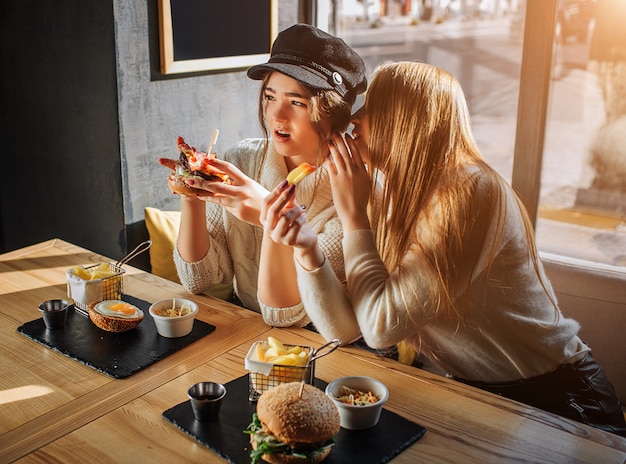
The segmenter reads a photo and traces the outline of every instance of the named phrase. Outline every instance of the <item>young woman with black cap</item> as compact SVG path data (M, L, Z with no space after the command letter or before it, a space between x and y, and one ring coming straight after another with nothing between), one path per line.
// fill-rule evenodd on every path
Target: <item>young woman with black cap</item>
M304 325L308 322L297 288L292 249L264 240L259 215L263 200L271 188L283 181L291 170L304 161L317 166L317 170L299 183L297 199L306 209L306 214L338 278L345 279L341 241L341 226L333 206L328 174L322 162L328 154L328 143L332 134L346 129L350 121L352 106L357 96L366 89L365 67L361 58L342 40L309 25L297 24L281 32L274 42L268 62L248 69L248 77L261 81L259 117L265 138L243 140L225 152L222 160L215 160L215 166L228 173L234 184L188 181L191 186L207 190L212 196L194 198L182 197L181 224L174 258L180 279L187 290L194 293L203 292L218 284L233 282L236 296L245 307L261 313L268 324L275 326ZM279 294L264 293L264 285L281 287Z
M418 61L381 64L374 72L364 107L354 116L352 136L335 135L330 146L329 170L335 207L342 222L348 293L329 269L325 256L291 192L279 186L267 198L261 217L267 235L281 243L294 246L298 280L306 310L319 332L327 339L340 338L347 342L362 336L371 347L383 347L405 340L446 374L471 385L626 437L626 426L615 389L578 334L579 324L561 313L554 293L543 271L534 240L533 228L521 203L505 180L483 159L472 135L468 107L460 84L448 71ZM382 214L368 214L368 202L377 180L383 184Z

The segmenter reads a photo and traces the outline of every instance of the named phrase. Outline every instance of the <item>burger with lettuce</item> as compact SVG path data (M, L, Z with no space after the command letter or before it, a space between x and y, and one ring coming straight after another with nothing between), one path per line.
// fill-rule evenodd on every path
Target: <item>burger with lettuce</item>
M323 392L314 386L297 382L289 382L265 391L259 398L252 422L244 432L250 434L252 464L267 462L271 464L292 464L319 463L329 455L334 444L334 436L340 431L340 422L338 410L330 398Z

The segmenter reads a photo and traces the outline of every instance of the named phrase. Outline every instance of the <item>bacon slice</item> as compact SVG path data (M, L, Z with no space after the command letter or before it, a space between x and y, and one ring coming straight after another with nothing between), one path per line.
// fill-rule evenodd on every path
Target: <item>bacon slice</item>
M208 180L225 182L230 183L230 177L223 171L210 164L210 160L216 158L216 154L211 154L200 151L186 143L182 136L177 136L177 144L180 154L179 160L167 158L159 158L159 163L164 166L176 171L179 166L180 166L191 175L196 175Z
M158 160L160 164L173 170L175 170L177 161L173 159L165 158L159 158L159 160Z

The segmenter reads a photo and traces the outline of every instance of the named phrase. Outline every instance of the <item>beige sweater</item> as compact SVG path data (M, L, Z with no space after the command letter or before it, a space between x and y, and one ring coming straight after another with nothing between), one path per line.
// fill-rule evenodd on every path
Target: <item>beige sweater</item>
M305 325L309 321L301 304L288 308L272 308L261 304L257 297L257 282L263 229L240 220L217 205L207 203L207 228L211 238L211 246L206 256L198 262L185 262L175 248L174 259L181 283L191 293L201 293L220 283L233 283L236 294L245 307L261 313L266 323L273 326ZM307 219L315 232L319 234L319 242L327 257L333 271L341 281L345 280L343 257L341 246L342 228L332 202L332 194L327 173L323 165L312 175L308 176L299 183L296 192L297 203L306 206ZM269 191L273 189L286 178L288 171L283 157L277 154L271 144L260 176L258 176L262 153L262 139L245 139L225 152L223 158L236 166L245 174L254 179Z
M426 269L419 254L410 251L401 262L402 274L396 268L389 274L381 260L371 230L357 230L344 237L343 243L349 298L327 263L310 273L298 266L298 281L305 308L315 326L326 339L340 338L345 342L351 342L362 335L367 344L374 348L385 347L414 336L419 326L423 334L422 353L443 372L466 379L487 382L502 382L531 377L552 371L559 365L579 359L588 349L577 336L580 324L555 312L549 297L555 298L549 283L544 279L546 290L541 284L530 259L519 210L510 189L505 192L505 201L501 207L507 217L504 233L498 241L495 234L495 214L485 214L487 244L497 240L496 260L488 271L486 267L486 250L478 260L478 278L489 272L489 282L485 289L480 278L474 279L467 290L470 297L469 322L463 323L443 319L435 313L437 299L435 279ZM418 227L420 238L423 242L436 239L431 230ZM488 207L486 198L481 198L474 204Z

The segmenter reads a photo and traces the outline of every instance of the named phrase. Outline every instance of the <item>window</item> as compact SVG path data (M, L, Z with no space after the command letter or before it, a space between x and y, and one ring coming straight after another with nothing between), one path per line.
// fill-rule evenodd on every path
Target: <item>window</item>
M553 252L626 267L626 147L626 118L626 37L623 32L623 25L626 18L626 3L622 0L559 0L557 9L549 107L546 129L537 230L538 243Z
M319 2L320 27L340 36L361 54L370 74L378 62L386 60L420 60L443 67L455 75L464 88L472 116L474 135L483 154L494 167L513 184L529 207L531 217L536 217L537 241L540 250L617 265L626 265L626 89L615 89L615 82L626 82L626 44L620 48L624 62L614 58L601 75L598 62L590 59L598 0L545 0L529 3L528 13L533 21L531 25L537 32L524 42L527 9L525 0L449 0L344 0ZM623 99L612 103L612 111L618 114L616 126L599 135L606 123L606 91ZM593 160L593 143L598 140L609 146L610 154L605 164ZM522 57L529 56L535 66L542 54L547 54L543 72L533 67L522 76ZM609 16L616 19L619 8L626 9L626 3L621 0L601 0L616 5ZM593 181L596 169L603 169L613 180ZM616 44L614 37L603 37L603 51L607 43ZM622 143L610 138L624 137ZM549 42L554 32L554 48ZM619 24L626 24L626 17Z

